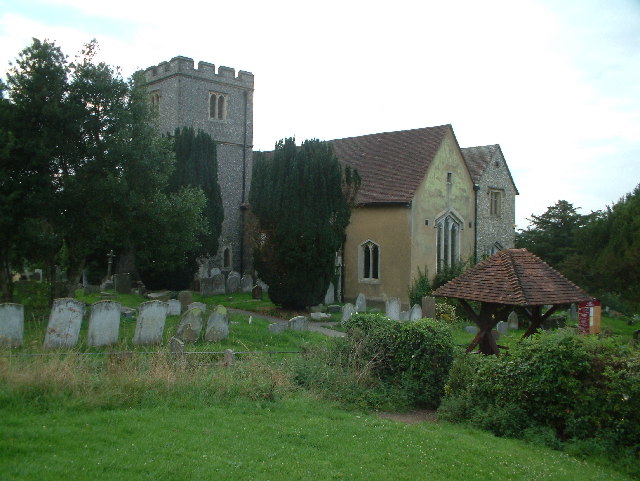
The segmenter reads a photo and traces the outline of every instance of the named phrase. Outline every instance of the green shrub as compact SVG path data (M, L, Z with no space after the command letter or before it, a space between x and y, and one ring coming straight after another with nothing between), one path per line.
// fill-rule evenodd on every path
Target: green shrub
M347 332L352 355L369 364L376 375L386 383L398 386L404 391L412 404L430 407L435 407L439 404L450 367L453 361L453 341L449 328L442 323L429 319L423 319L416 322L403 322L393 321L380 314L355 314L349 320L342 322Z
M409 287L408 292L411 305L418 304L420 305L422 301L422 297L431 295L432 291L431 285L428 274L428 270L425 266L425 272L422 272L418 266L418 276L414 279L413 284Z
M550 447L549 431L553 433L557 442L596 439L610 446L625 447L640 453L640 362L637 352L630 352L628 347L616 346L612 341L591 336L578 336L568 330L559 330L533 336L512 347L506 356L461 356L454 362L445 391L446 395L439 409L439 415L443 420L468 423L491 431L498 435L536 439Z

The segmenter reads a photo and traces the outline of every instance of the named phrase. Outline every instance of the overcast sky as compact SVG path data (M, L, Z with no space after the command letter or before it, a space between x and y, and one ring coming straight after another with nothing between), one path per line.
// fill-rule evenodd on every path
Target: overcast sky
M254 148L271 150L278 139L285 137L331 139L451 123L461 147L500 143L521 196L516 199L517 228L526 228L530 214L539 215L561 198L588 212L608 206L640 183L640 0L493 0L405 1L350 0L314 2L279 0L149 2L125 0L96 1L86 0L0 0L0 71L4 74L10 61L35 38L54 40L71 59L86 41L98 39L102 60L121 67L124 76L179 55L252 72L255 76L254 119Z

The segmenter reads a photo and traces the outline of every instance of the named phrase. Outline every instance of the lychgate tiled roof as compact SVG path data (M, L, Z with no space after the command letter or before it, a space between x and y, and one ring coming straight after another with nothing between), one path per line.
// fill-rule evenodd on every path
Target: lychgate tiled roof
M583 290L539 258L525 249L506 249L495 254L438 289L432 294L436 296L457 298L492 303L525 306L536 306L574 303L587 301L592 298Z
M495 161L499 161L506 165L500 146L497 143L492 145L462 148L460 148L474 183L479 184L481 178L490 162ZM506 168L517 195L518 192L510 172L507 166Z
M382 133L341 139L331 141L338 159L342 162L358 170L363 181L358 195L358 202L364 204L387 203L409 203L423 179L447 132L453 132L450 124L440 126L393 132Z

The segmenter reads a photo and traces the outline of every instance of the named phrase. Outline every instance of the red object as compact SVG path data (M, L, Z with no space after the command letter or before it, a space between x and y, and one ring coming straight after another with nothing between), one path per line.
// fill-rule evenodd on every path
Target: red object
M601 302L598 300L591 300L591 301L580 303L578 305L578 334L589 334L590 332L591 307L601 306Z

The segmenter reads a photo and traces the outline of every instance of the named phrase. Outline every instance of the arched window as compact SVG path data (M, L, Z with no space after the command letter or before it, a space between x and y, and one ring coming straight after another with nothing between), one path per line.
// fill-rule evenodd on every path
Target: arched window
M231 248L229 247L225 247L223 251L223 269L231 269L232 263L232 257Z
M460 232L463 224L461 220L451 213L447 213L436 221L436 230L437 267L438 271L446 267L450 267L456 264L460 259Z
M209 118L219 120L226 120L227 116L227 95L215 92L209 92Z
M157 112L159 109L160 96L159 92L155 91L156 92L152 92L150 97L151 107L153 111Z
M368 240L360 246L361 254L360 252L361 264L361 278L364 280L377 280L380 276L380 249L378 245L372 241Z

